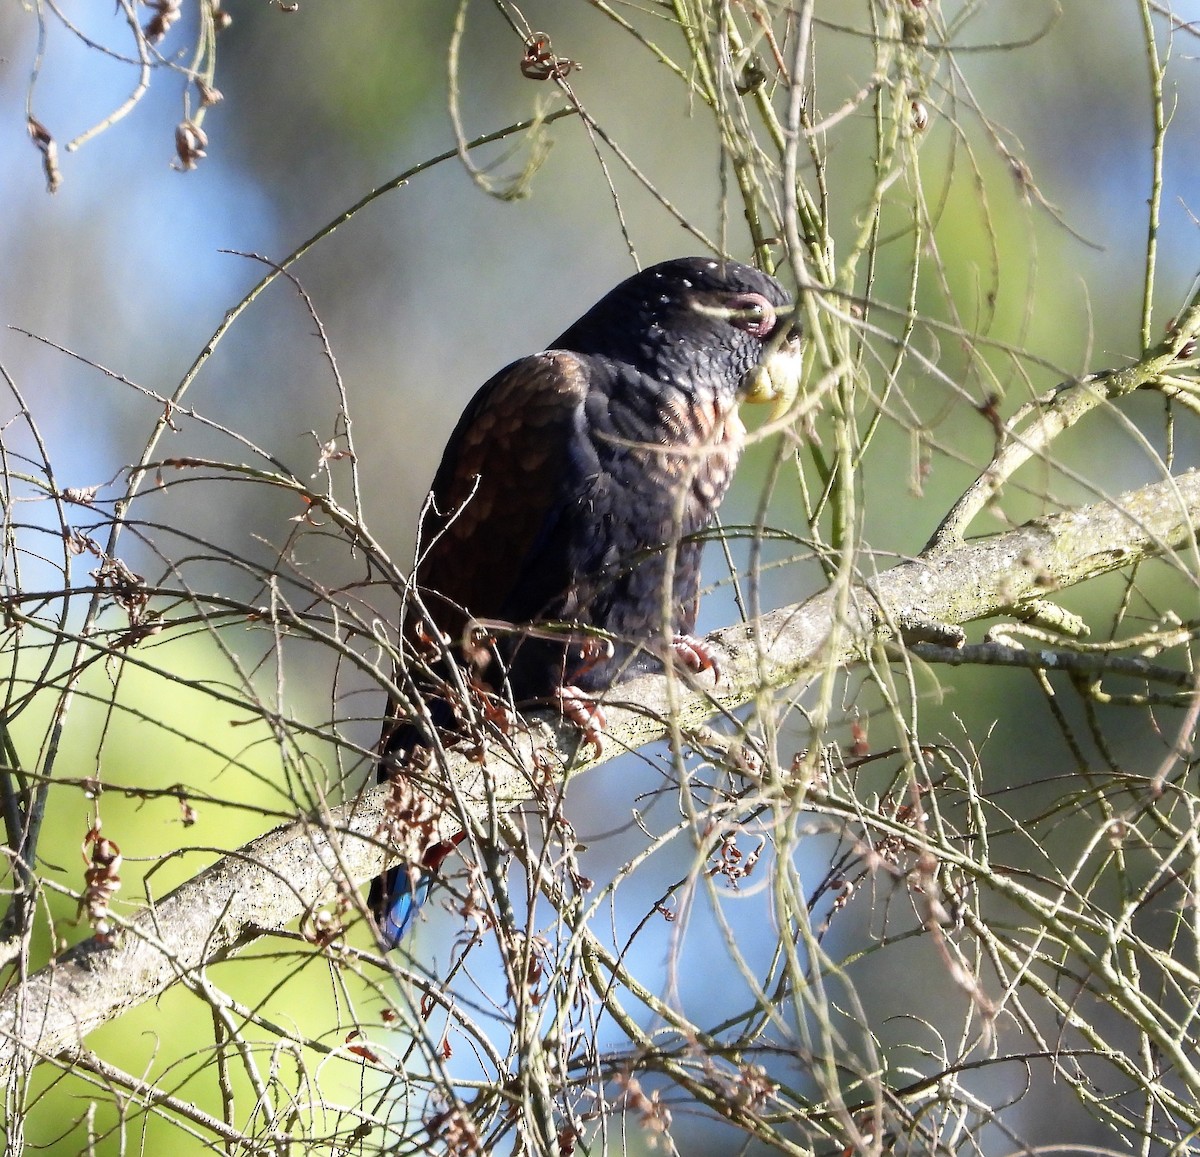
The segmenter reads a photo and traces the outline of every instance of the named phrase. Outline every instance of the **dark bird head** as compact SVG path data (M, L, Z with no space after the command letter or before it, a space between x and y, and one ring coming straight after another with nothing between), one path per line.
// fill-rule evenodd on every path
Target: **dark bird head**
M673 259L640 271L613 289L555 341L550 347L600 357L630 366L658 382L668 383L698 395L740 391L745 400L774 402L777 414L789 408L799 388L799 334L791 319L791 299L778 280L756 269L731 261L702 257Z

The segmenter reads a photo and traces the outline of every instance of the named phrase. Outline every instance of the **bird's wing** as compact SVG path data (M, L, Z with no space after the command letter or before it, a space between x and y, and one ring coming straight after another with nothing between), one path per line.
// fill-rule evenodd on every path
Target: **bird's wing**
M522 624L558 606L562 592L571 586L574 566L573 529L581 524L572 507L587 503L588 482L601 472L583 428L590 366L574 354L553 351L518 360L490 379L472 399L447 443L421 522L416 575L421 610L410 604L406 627L411 642L426 613L456 647L469 619L492 619ZM438 865L453 842L434 844L419 865L396 866L373 882L369 900L386 943L393 947L405 934L427 896ZM392 701L379 746L398 761L427 739L425 728ZM434 691L427 701L433 725L452 729L454 716L446 699ZM533 681L539 693L550 689L552 661L542 658ZM377 778L387 780L396 764L381 758Z
M562 538L573 521L562 516L587 504L587 488L600 469L583 430L583 403L588 390L589 364L571 353L552 351L515 361L486 383L471 401L450 438L431 489L431 502L422 521L416 577L430 615L455 642L465 620L462 609L475 618L523 622L542 616L573 581L572 547Z

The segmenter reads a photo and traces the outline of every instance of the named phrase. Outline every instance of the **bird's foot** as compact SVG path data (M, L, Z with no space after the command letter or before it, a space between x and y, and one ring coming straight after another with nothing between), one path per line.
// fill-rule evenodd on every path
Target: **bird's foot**
M568 685L556 689L554 697L565 720L579 728L583 734L584 741L592 746L596 756L601 755L603 748L603 733L607 725L606 716L600 703L577 687Z
M686 634L677 634L672 638L671 649L677 662L694 674L699 674L709 670L713 671L715 682L719 683L721 678L720 657L716 649L705 641Z

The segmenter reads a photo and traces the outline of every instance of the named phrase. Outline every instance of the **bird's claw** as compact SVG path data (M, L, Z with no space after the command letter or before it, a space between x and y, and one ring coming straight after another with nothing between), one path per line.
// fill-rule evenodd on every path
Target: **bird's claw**
M606 716L600 703L577 687L568 685L556 689L554 695L563 718L581 730L585 742L591 745L597 757L603 752L603 733L607 725Z
M720 656L716 649L705 641L686 634L675 634L671 644L671 648L676 660L686 669L697 675L711 669L715 682L719 683L721 679Z

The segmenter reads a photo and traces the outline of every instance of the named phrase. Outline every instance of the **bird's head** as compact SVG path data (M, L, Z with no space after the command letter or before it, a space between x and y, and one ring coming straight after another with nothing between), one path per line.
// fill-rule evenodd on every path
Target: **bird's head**
M699 395L732 394L750 402L772 402L774 416L787 411L799 392L801 355L798 325L793 324L791 299L781 284L772 277L744 264L704 257L673 259L643 270L614 288L556 341L552 347L626 363L655 381L671 384Z

